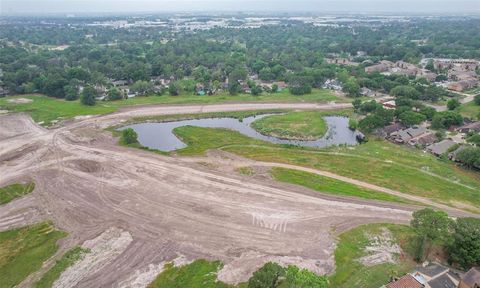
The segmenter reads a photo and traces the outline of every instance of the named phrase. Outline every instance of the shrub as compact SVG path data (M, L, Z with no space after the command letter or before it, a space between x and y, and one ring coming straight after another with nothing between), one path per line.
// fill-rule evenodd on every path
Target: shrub
M476 95L474 98L474 102L476 105L480 105L480 94Z
M138 139L137 138L138 136L136 132L132 128L129 128L122 130L122 134L121 139L124 144L131 144L138 143Z
M448 110L454 110L460 106L461 105L459 101L456 99L451 99L447 102L447 106Z
M268 262L262 267L260 269L253 273L252 277L248 280L248 288L274 288L278 286L280 277L283 277L285 274L285 270L281 266L277 264L272 262Z

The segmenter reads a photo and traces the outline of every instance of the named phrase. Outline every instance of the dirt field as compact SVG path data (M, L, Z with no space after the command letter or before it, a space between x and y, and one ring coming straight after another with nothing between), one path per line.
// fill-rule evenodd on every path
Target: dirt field
M61 251L82 244L95 250L95 243L105 243L96 255L105 255L98 259L95 255L85 258L76 268L75 278L65 272L55 287L128 287L128 281L132 281L132 286L141 287L145 280L138 280L138 275L156 275L149 270L157 271L160 263L182 257L187 261L199 258L224 261L225 266L218 276L223 281L234 283L247 280L252 272L269 260L306 267L320 274L333 272L334 234L364 223L379 222L408 222L414 207L322 195L308 190L267 180L246 177L227 171L221 172L200 164L144 151L117 146L109 133L101 129L135 116L279 108L312 109L332 109L345 108L347 104L329 104L323 105L302 103L298 104L241 104L198 106L165 106L132 108L113 114L73 120L61 128L47 130L38 126L26 115L0 115L0 186L31 178L36 184L35 192L0 208L0 231L46 219L52 219L59 228L68 232L69 236L61 244ZM39 277L38 272L21 284L25 287Z

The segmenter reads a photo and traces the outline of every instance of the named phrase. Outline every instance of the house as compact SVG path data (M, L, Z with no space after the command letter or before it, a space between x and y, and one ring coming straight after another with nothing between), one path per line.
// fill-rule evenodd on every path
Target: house
M416 268L416 270L411 274L415 277L421 277L427 281L424 287L427 288L456 288L459 283L459 279L458 275L448 268L444 266L437 263L429 263L428 265Z
M327 79L323 85L322 86L323 89L329 89L339 91L343 89L343 84L342 86L341 82L336 79Z
M447 139L434 144L430 145L427 147L427 151L437 156L439 156L445 153L452 147L457 144L454 141Z
M388 71L395 66L395 63L385 60L383 60L378 63L378 64L366 67L365 70L366 73L382 72L386 72Z
M112 83L111 84L115 87L123 86L127 86L128 85L128 81L126 80L114 80L110 82Z
M393 281L382 287L389 288L421 288L426 287L421 283L414 277L410 274L406 274L406 275L395 281Z
M3 97L8 95L9 93L9 91L7 90L8 89L2 86L0 86L0 97Z
M391 100L389 101L383 102L382 104L384 109L396 109L396 104L395 100Z
M375 97L377 95L376 92L368 88L364 87L363 86L360 90L360 94L363 96L370 97Z
M429 132L424 134L423 134L413 138L408 141L408 144L414 146L420 146L424 147L432 144L436 142L434 141L437 141L437 138L434 133Z
M463 133L476 132L480 132L480 121L475 121L477 122L472 122L459 127L456 129L454 129L458 132Z
M480 288L480 269L478 266L477 268L473 267L461 277L458 287L459 288Z
M405 128L402 124L398 123L393 123L393 124L386 126L382 129L385 135L389 136L390 135L395 132L396 132Z
M348 60L350 59L344 58L333 58L335 59L326 58L325 61L329 64L345 65L348 66L358 66L359 64L359 63Z
M288 88L288 84L284 81L277 81L279 82L274 82L274 85L275 83L278 87L278 92L282 91L283 90Z
M428 132L427 128L415 126L410 128L397 131L390 134L389 139L394 142L397 143L407 143L412 139L424 134Z
M431 263L425 266L417 267L413 272L402 277L396 281L391 282L383 287L388 288L414 288L418 287L427 288L455 288L459 287L460 278L457 273L448 268L436 263Z

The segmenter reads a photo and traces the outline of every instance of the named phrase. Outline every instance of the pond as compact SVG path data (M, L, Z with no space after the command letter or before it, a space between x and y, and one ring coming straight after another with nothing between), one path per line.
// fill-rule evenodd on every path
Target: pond
M209 128L224 128L234 130L246 136L257 139L277 144L286 144L310 147L326 147L334 145L355 145L359 143L357 138L361 133L348 129L348 117L338 116L328 116L324 117L328 127L327 133L322 138L315 140L287 140L260 134L249 125L256 120L272 115L273 114L263 114L265 115L253 116L245 118L241 121L234 118L211 118L188 120L182 120L169 122L155 123L146 123L134 124L122 127L119 130L130 128L134 129L138 135L138 140L141 145L149 148L167 152L187 147L186 144L176 137L173 132L174 128L185 126L193 126Z

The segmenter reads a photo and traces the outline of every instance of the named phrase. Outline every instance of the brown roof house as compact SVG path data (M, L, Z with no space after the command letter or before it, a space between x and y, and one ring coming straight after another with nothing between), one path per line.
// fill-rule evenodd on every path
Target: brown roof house
M395 281L389 283L382 287L383 288L421 288L425 287L422 283L410 274L406 274L406 275Z
M458 288L480 288L480 267L474 268L476 267L472 268L466 273L461 277L460 282L458 286Z
M480 121L475 121L477 122L472 122L459 127L455 130L461 133L476 132L480 132Z

